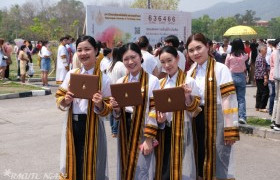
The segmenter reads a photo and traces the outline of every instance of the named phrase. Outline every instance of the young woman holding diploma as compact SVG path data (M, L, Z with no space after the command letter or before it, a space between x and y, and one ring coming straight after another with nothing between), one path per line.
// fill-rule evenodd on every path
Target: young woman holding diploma
M198 114L201 109L199 108L200 100L198 89L194 79L190 77L187 78L185 73L178 67L179 58L177 50L171 46L164 46L159 53L159 57L162 67L167 72L167 76L160 80L160 88L163 89L175 87L182 87L185 93L185 97L186 109L181 111L162 113L157 111L157 118L160 130L158 132L159 145L156 149L156 167L155 180L161 180L177 179L184 180L196 180L196 173L194 153L193 145L192 126L192 118Z
M154 161L153 142L155 142L158 127L156 119L154 115L155 114L152 99L153 95L152 91L159 88L159 80L154 76L145 72L141 66L141 62L143 61L140 48L134 43L128 43L120 48L119 52L123 62L129 74L117 80L117 83L140 82L143 100L143 104L133 107L126 107L121 109L113 97L111 98L110 102L113 108L113 113L116 119L119 120L118 148L119 152L118 161L118 180L143 180L141 179L149 180L153 180L154 174Z
M202 110L198 115L193 122L194 130L194 143L197 156L197 164L198 180L219 180L234 179L232 158L233 152L232 145L239 139L238 116L238 108L236 93L230 70L223 64L216 61L209 53L209 48L206 39L202 33L197 33L190 36L187 41L186 45L190 59L195 62L188 72L188 77L193 77L195 80L199 88L199 95L201 98L200 105Z
M111 96L110 85L110 80L108 76L95 67L96 57L98 53L95 40L90 36L80 36L76 43L78 59L82 62L82 68L73 69L67 73L66 77L56 93L56 98L57 106L62 110L68 111L66 120L64 121L62 134L60 168L60 180L81 180L85 179L102 180L108 179L107 171L107 148L105 131L103 121L98 117L108 115L111 110L111 106L105 102L105 97ZM93 95L92 100L75 98L73 93L69 91L70 73L98 75L99 77L99 91Z

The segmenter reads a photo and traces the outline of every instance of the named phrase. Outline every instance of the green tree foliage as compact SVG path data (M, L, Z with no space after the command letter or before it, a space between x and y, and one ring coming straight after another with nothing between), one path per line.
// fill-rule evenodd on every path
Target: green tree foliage
M17 5L12 6L9 10L0 10L0 37L2 37L9 41L11 41L16 38L21 38L33 40L57 40L61 37L66 34L70 34L75 38L77 34L81 34L84 25L85 15L85 9L82 2L75 0L60 0L57 4L47 5L45 0L42 0L35 3L31 1L25 3L21 6Z
M280 17L276 17L278 18L272 18L270 22L269 23L268 31L269 33L269 38L279 38L280 36Z
M256 12L252 10L246 10L246 13L243 15L239 14L239 13L234 16L234 19L235 17L237 23L240 25L246 25L251 26L256 24L256 21L260 20L260 18L256 17L255 18Z
M208 15L204 15L204 16L197 19L193 19L192 22L192 32L195 33L204 32L202 33L208 37L210 37L213 33L213 26L214 20L209 17Z
M176 10L178 8L179 0L150 0L151 5L151 9L155 9L170 10ZM137 0L130 6L133 8L144 8L144 9L148 7L147 2L147 0Z
M236 18L230 17L226 18L220 18L215 21L213 26L214 28L214 39L218 41L221 41L223 38L223 34L231 27L238 25L235 19Z

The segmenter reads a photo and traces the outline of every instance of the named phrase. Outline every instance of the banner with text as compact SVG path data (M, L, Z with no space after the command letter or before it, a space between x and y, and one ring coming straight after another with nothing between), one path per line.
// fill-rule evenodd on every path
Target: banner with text
M106 42L108 47L112 47L121 40L124 43L131 42L135 42L140 36L145 35L147 36L149 40L152 46L158 42L162 42L165 37L169 35L176 35L179 39L185 42L187 38L191 33L191 14L188 12L177 11L159 10L142 9L138 9L115 7L93 6L89 5L86 9L86 34L90 35L102 42Z

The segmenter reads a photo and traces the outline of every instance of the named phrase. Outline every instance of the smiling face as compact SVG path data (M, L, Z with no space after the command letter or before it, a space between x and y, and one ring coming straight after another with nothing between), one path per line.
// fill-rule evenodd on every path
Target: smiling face
M80 42L77 47L77 55L80 61L83 65L86 70L88 70L94 67L96 60L96 49L87 41L82 41L84 42Z
M163 52L160 56L160 61L162 66L165 70L167 74L171 77L177 72L178 68L179 56L176 57L172 54L167 52Z
M191 59L195 62L196 62L200 65L202 65L206 60L207 62L208 56L208 54L209 48L201 42L199 41L193 40L189 43L188 48L188 54Z
M138 53L134 51L129 49L130 50L127 50L124 54L122 58L123 62L129 73L130 73L134 76L135 76L140 72L141 68L141 58L142 58Z

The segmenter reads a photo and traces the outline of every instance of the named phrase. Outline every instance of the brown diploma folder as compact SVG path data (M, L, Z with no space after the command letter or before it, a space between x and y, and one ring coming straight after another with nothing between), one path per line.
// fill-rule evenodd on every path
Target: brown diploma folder
M181 87L175 87L173 88L169 88L157 90L153 90L153 92L155 104L156 111L163 112L172 112L186 109L185 100L184 89Z
M120 107L130 106L134 106L141 105L143 102L141 91L141 86L139 82L131 82L129 83L111 84L111 93L112 95L118 103Z
M75 98L88 99L92 99L93 95L94 94L98 92L99 82L99 76L95 75L81 74L70 74L70 80L69 91L73 93Z

